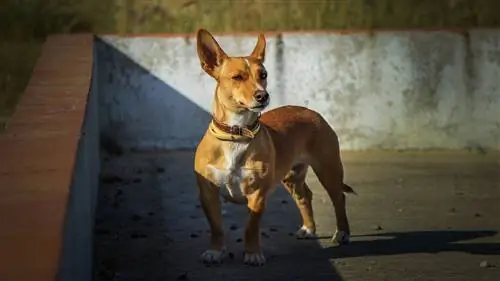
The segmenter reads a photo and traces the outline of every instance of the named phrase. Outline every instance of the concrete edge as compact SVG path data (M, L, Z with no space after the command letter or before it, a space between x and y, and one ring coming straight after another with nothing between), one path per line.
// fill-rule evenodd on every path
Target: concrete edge
M463 28L457 27L455 28L395 28L353 29L339 29L317 30L293 30L271 31L259 31L237 32L213 32L209 30L213 36L234 36L238 37L251 36L256 36L262 33L267 36L290 35L303 35L307 34L316 35L327 35L332 34L341 35L364 34L387 33L394 32L447 32L459 34L466 34L471 31L488 30L495 30L499 27L489 27ZM155 38L176 38L195 37L195 32L191 33L97 33L96 36L116 36L134 38L150 37Z
M97 70L95 59L92 59L92 74L88 89L88 96L81 131L71 183L64 226L63 244L57 280L64 281L84 281L93 280L93 238L96 203L99 184L100 160L99 148L100 144L99 137ZM93 58L95 58L95 44L92 45Z
M0 226L2 230L0 242L0 280L11 280L22 281L85 280L77 275L83 271L70 267L60 270L61 266L67 264L65 252L76 245L68 246L79 239L74 230L69 230L66 222L74 216L73 200L75 175L79 173L81 164L80 149L86 138L85 120L93 59L93 35L85 34L70 35L56 34L48 37L44 43L25 91L18 104L5 131L0 134L0 194ZM64 278L65 274L60 273L69 270L78 278ZM77 218L70 227L80 223ZM71 254L78 255L78 251Z

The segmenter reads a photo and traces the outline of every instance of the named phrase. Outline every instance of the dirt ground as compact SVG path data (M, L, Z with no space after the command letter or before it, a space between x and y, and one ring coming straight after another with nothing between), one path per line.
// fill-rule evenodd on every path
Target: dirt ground
M297 209L287 192L280 187L271 197L261 227L264 253L267 259L266 266L259 268L243 266L242 229L246 216L246 207L224 203L223 208L230 259L220 266L208 268L199 262L199 256L208 246L208 225L199 206L192 170L193 154L190 150L172 152L130 153L117 157L104 156L96 219L95 240L95 280L147 280L273 280L310 281L327 280L378 281L435 280L500 281L500 271L500 158L498 154L455 152L418 153L384 152L342 153L346 171L346 182L358 192L359 196L348 196L348 209L353 237L350 245L335 248L328 242L335 229L334 210L323 189L311 171L308 182L314 193L314 209L318 228L319 240L297 240L293 235L301 223Z

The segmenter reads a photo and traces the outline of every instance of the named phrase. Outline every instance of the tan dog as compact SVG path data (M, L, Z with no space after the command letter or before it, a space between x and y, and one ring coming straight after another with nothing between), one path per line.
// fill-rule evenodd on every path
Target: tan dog
M335 209L337 224L337 231L332 239L337 244L348 243L350 231L345 206L345 192L354 192L351 188L343 183L343 166L340 158L338 137L326 121L316 112L300 106L285 106L268 111L260 116L260 112L269 104L270 97L267 91L267 73L263 63L265 58L266 42L262 34L258 37L258 41L251 55L246 57L230 57L226 54L208 31L201 29L197 31L197 50L202 69L217 81L213 106L213 118L208 129L197 148L195 158L195 172L202 207L210 225L211 231L210 248L200 256L204 263L219 263L223 261L226 252L221 211L221 195L228 201L247 205L249 210L244 237L244 263L252 265L264 265L265 258L261 250L259 224L266 205L266 198L276 186L282 183L293 196L302 216L303 226L296 232L299 238L314 237L316 229L311 202L313 194L305 182L307 170L311 166L330 197Z

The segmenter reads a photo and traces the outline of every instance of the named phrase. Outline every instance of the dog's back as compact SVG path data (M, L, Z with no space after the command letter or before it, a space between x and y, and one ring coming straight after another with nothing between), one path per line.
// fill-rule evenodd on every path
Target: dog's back
M325 154L326 153L338 158L339 152L339 143L337 135L320 114L310 109L300 106L283 106L271 110L263 114L260 119L262 124L266 126L271 135L276 147L286 153L285 149L291 149L293 148L283 147L284 144L294 144L294 146L299 146L307 152L309 157L312 157L311 161L318 157L317 153Z

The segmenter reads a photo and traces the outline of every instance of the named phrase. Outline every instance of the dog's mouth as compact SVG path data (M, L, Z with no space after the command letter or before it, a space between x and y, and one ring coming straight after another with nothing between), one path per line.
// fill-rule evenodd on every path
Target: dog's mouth
M244 107L249 110L253 112L259 112L265 109L269 104L269 100L267 100L267 101L261 104L259 104L255 106L249 106L244 103L240 101L238 101L238 104L243 107Z
M249 108L250 111L258 112L264 110L269 104L269 100L267 100L267 101L263 103L256 106L252 107Z

